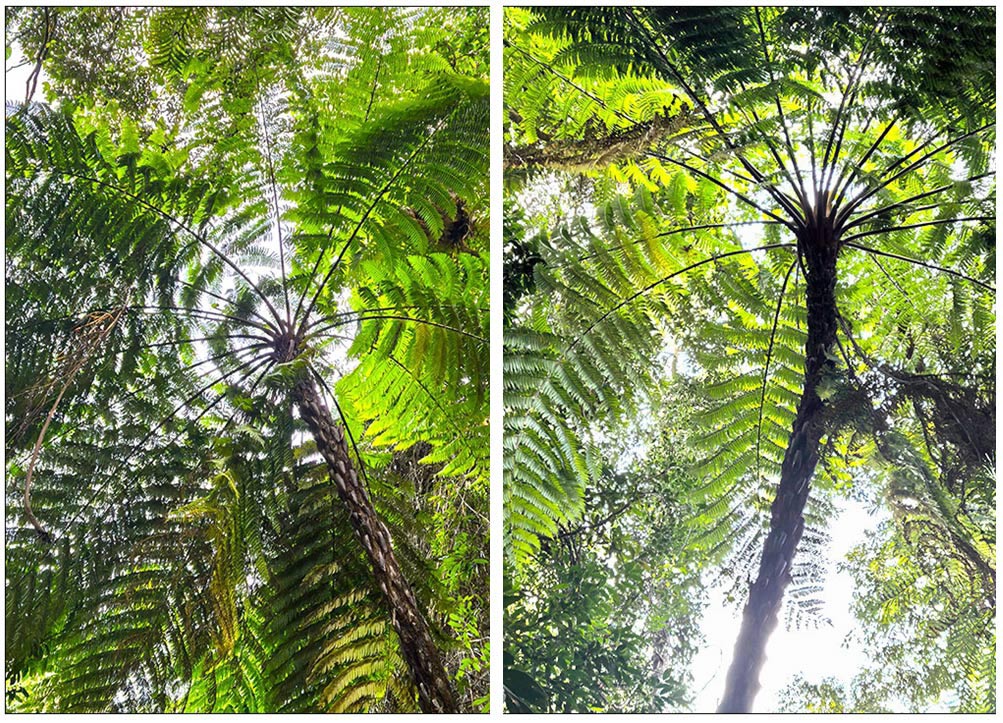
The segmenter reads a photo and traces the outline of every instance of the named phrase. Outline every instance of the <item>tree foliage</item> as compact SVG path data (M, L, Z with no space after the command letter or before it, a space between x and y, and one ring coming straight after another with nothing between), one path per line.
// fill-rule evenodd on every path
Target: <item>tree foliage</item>
M602 475L612 450L595 429L641 405L666 372L659 355L668 342L683 351L674 372L692 380L699 391L688 422L698 484L684 496L693 509L687 546L733 579L737 597L750 596L723 709L747 709L756 691L764 644L783 600L791 623L819 621L820 562L835 499L862 494L898 510L891 542L882 543L875 565L895 555L911 559L921 587L950 579L957 606L974 614L946 656L935 651L940 628L917 623L929 598L906 595L896 605L912 611L901 625L948 673L935 679L940 690L959 685L959 708L989 710L995 671L986 661L993 639L995 545L994 435L995 101L993 12L982 8L591 8L508 10L506 17L506 184L510 197L529 219L505 244L521 294L506 307L506 565L516 572L532 567L543 546L590 513L585 493ZM553 225L536 199L564 188L582 211ZM890 590L861 571L861 616ZM915 501L915 508L902 513L903 498Z
M682 523L691 511L682 494L694 481L678 451L685 433L672 419L686 407L687 393L676 389L671 403L652 406L652 419L628 417L602 432L616 450L631 457L629 464L611 454L598 478L584 491L586 510L575 522L560 526L554 536L542 540L539 552L520 570L507 570L505 606L506 649L504 683L507 707L514 712L644 712L654 710L684 710L690 702L690 676L684 664L697 650L696 619L701 600L701 558L685 548L688 531Z
M7 34L43 70L45 102L8 105L6 137L7 533L6 677L8 709L61 711L412 711L430 704L399 626L400 614L378 571L387 555L426 628L462 710L487 706L487 62L484 10L327 8L30 9L9 12ZM375 513L370 529L393 543L376 547L345 504L344 476ZM323 410L341 449L304 413Z

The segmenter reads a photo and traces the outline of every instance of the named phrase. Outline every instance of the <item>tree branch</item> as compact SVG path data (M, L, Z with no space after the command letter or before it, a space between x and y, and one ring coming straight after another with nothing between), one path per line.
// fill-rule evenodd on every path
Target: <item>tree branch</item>
M363 226L384 196L410 165L431 141L440 128L436 127L426 136L418 146L404 161L401 166L391 177L378 192L357 223L349 237L345 242L331 267L319 285L304 313L303 318L297 330L297 337L304 333L306 322L327 283L339 266L343 257ZM318 261L310 278L304 289L304 293L297 308L297 314L313 280L314 275L327 248L321 250Z
M281 318L277 311L258 286L247 275L242 269L217 247L183 221L142 198L111 183L92 177L79 174L73 171L56 169L56 172L84 181L91 182L110 189L136 202L174 224L189 234L198 242L203 244L248 283L270 310L276 322L280 324Z
M940 271L962 279L981 287L991 292L995 292L994 287L985 283L954 270L939 266L901 255L881 251L868 247L848 242L844 242L845 246L877 255L904 261L933 270Z
M686 169L713 183L736 197L752 208L786 226L793 231L797 231L797 226L789 221L763 208L740 192L725 184L715 177L693 166L660 153L653 151L648 151L646 155L677 165Z
M260 366L273 360L269 356L259 356L218 377L188 397L169 414L165 417L136 444L131 446L131 450L137 450L147 442L169 422L173 419L176 414L210 388L239 372L250 367L252 370L245 375L245 379L262 367ZM60 539L68 532L70 528L96 500L111 481L118 479L117 474L131 458L131 456L122 460L107 476L104 482L100 483L77 512L63 528L61 534L53 539ZM225 390L197 416L191 420L192 424L196 423L224 399L228 390ZM100 513L99 520L103 520L113 503L109 503ZM167 441L172 442L185 430L180 430Z
M728 257L760 251L781 248L790 248L796 245L792 243L779 243L722 253L703 260L676 271L643 288L607 311L585 329L569 347L569 351L575 347L581 340L599 324L619 309L660 285L682 274L699 267Z
M948 141L927 153L910 165L886 180L882 181L875 187L860 194L848 203L845 209L837 215L834 226L842 225L852 212L868 199L884 188L890 185L899 178L917 168L932 157L966 139L976 135L995 126L995 122L991 122L973 131L964 134ZM909 154L906 158L916 153L918 149ZM883 177L889 169L880 175ZM892 166L900 164L901 160Z
M955 188L956 183L949 183L928 191L918 194L912 196L897 202L875 209L868 209L864 215L856 218L852 222L840 227L839 231L842 232L854 227L862 224L870 219L888 212L890 210L933 195ZM971 182L995 176L995 172L991 172L965 178L962 182Z
M791 274L797 266L797 261L791 264L785 275L776 306L762 379L757 429L756 449L757 483L761 480L761 437L765 403L766 390L773 349L784 297Z
M996 216L976 216L974 217L963 217L947 219L938 219L929 221L870 230L850 235L841 240L841 243L851 245L848 242L865 237L904 230L931 226L946 225L970 221L982 221L995 220Z

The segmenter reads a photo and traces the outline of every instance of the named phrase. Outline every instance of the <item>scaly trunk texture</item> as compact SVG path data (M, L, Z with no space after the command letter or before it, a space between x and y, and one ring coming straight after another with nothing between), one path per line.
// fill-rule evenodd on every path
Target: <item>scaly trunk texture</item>
M378 517L349 457L343 427L335 421L312 380L307 377L300 380L294 390L294 400L328 466L331 478L342 501L348 509L352 526L370 561L374 575L390 609L392 624L400 640L402 651L419 694L420 708L427 713L454 713L458 711L446 671L427 624L419 609L414 593L403 575L393 552L391 538L385 525Z
M757 578L751 587L723 696L718 713L749 712L754 698L760 688L759 677L765 658L765 646L777 623L784 592L791 579L790 571L795 551L802 536L804 525L803 511L808 497L810 482L819 458L819 442L824 430L824 403L818 394L818 387L825 373L835 367L829 357L835 345L837 324L835 294L837 244L829 220L822 218L801 234L799 240L805 264L807 281L807 337L804 387L782 465L777 494L771 508L771 526L764 547Z
M659 115L648 121L640 122L628 128L601 135L593 135L587 131L583 140L553 140L547 137L544 145L516 147L506 146L504 156L504 170L543 168L579 172L588 172L617 161L637 157L661 139L676 132L696 117L684 109L670 116L668 109L663 109L663 115Z

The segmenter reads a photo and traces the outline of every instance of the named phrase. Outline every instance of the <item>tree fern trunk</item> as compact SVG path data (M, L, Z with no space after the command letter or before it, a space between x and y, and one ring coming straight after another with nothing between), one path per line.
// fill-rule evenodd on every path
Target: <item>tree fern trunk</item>
M790 573L795 550L802 536L804 524L803 511L808 497L810 481L819 458L819 442L824 429L823 414L825 404L818 394L819 383L833 364L829 357L835 347L837 323L835 294L837 244L830 225L824 218L820 224L804 232L799 240L805 262L807 286L807 337L804 387L782 465L777 494L771 508L771 525L764 547L757 578L751 587L724 693L718 712L748 712L760 687L759 677L765 658L765 646L777 623L784 592L791 579Z
M391 538L385 525L378 517L350 459L342 426L336 423L313 382L308 378L302 378L295 386L294 397L301 415L313 434L319 450L325 459L339 496L348 509L352 526L370 561L374 575L389 607L393 626L400 640L402 651L419 694L419 703L423 712L458 712L446 672L428 626L420 611L413 591L403 575L393 552Z

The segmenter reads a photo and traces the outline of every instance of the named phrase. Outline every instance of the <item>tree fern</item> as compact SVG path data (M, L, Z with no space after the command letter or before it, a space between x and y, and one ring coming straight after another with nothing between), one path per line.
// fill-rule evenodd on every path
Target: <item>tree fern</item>
M595 212L582 235L605 229L596 249L577 254L575 239L559 234L539 235L535 282L540 299L511 324L552 332L571 349L629 325L643 336L661 328L686 348L709 400L700 419L705 460L696 468L705 481L695 492L694 544L725 563L731 575L757 567L722 710L747 710L757 689L763 647L791 578L803 611L819 578L811 547L825 544L824 518L833 495L867 482L846 471L871 457L860 440L877 432L859 421L871 418L888 384L904 383L911 373L962 378L973 395L986 395L985 364L991 362L992 247L983 241L994 231L992 85L966 80L949 89L928 79L966 72L979 79L992 56L990 18L977 12L944 10L943 22L955 23L967 51L946 57L911 26L942 16L904 9L824 10L749 8L579 8L509 13L506 56L510 74L506 154L512 191L529 198L541 171L585 173ZM589 483L588 473L568 478L561 461L541 459L532 475L514 470L508 481L509 523L549 537L563 518L552 511L550 523L521 517L522 489L555 489L560 479L566 500ZM577 394L612 388L617 401L643 394L648 377L622 367ZM585 447L591 421L602 407L578 407L563 399L552 418L569 417L570 448ZM531 445L517 437L522 418L508 415L510 467ZM547 390L554 372L541 365L519 383L523 390ZM620 204L631 213L603 210L627 185L651 196ZM554 312L585 322L565 329L540 328L536 319ZM886 411L893 426L909 425L912 411L901 405ZM620 358L652 359L655 347L634 344ZM572 279L573 294L548 279ZM934 447L951 443L935 429Z
M149 63L141 78L159 90L124 109L108 96L113 75L83 74L65 64L54 69L53 105L25 104L8 115L8 522L8 702L22 709L162 711L439 710L471 707L484 681L465 672L484 658L477 640L487 613L465 612L473 631L451 625L457 606L472 604L431 560L482 558L487 448L486 63L477 42L476 11L171 9L129 12L118 33L95 23L117 43L143 27ZM26 527L21 491L29 462L35 467L31 501L40 535ZM465 39L474 54L458 63L446 29ZM423 467L436 482L419 489L401 477ZM66 11L67 29L96 21L83 11ZM439 522L465 531L451 540L427 532ZM370 533L342 507L346 498L367 516ZM14 27L30 40L32 14ZM61 49L73 36L56 34L50 41ZM461 566L473 585L478 566ZM400 603L410 606L404 631Z

